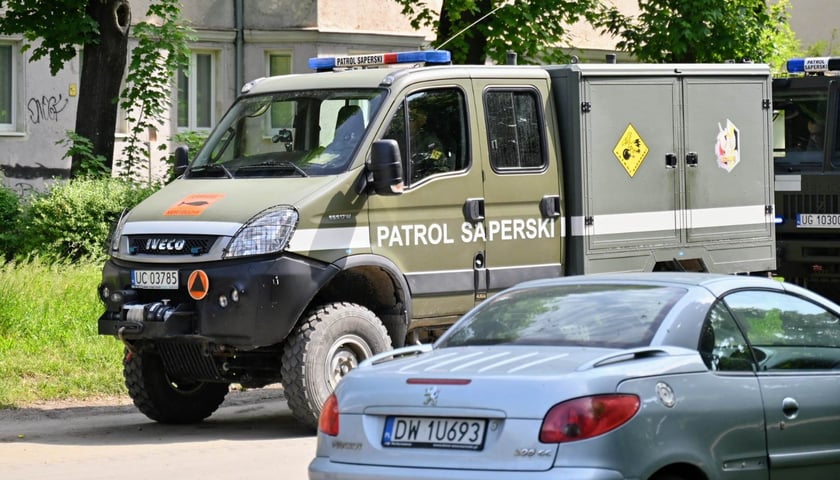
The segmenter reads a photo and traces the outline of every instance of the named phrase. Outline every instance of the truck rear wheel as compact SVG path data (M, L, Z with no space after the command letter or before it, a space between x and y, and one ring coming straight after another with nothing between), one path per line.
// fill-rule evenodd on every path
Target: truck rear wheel
M375 354L391 349L391 341L380 319L369 309L353 303L338 302L321 306L309 312L291 334L284 347L282 362L282 380L288 405L295 417L306 426L316 428L322 406L341 378L362 361Z
M199 422L211 415L220 406L229 390L229 383L212 383L196 381L171 381L166 373L161 358L156 353L146 352L142 354L126 352L123 363L123 371L128 392L137 408L149 418L158 422L168 424L187 424Z

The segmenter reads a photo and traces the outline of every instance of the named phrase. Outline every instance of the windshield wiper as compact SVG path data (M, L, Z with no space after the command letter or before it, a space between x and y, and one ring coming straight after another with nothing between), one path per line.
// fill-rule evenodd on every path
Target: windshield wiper
M309 175L301 168L297 165L289 161L284 161L271 160L249 165L244 165L237 170L263 169L268 168L291 169L303 177L308 177Z
M227 167L219 163L214 164L207 164L195 167L191 167L187 172L187 176L191 176L193 173L200 174L206 174L218 172L223 172L226 177L230 179L234 179L234 176Z

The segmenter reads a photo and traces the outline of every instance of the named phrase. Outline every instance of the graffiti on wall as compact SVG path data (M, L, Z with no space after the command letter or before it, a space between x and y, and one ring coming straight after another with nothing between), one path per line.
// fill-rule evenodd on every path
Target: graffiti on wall
M50 96L44 95L39 98L35 97L30 98L27 103L27 107L30 121L34 124L38 124L44 121L57 121L61 112L68 106L69 99L60 94Z

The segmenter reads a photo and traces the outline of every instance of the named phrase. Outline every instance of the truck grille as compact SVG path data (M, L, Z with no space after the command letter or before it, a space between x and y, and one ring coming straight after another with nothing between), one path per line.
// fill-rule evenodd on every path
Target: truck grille
M163 360L164 368L171 379L184 379L208 381L220 380L221 377L212 356L206 354L206 350L202 344L196 343L174 342L159 342L157 348Z
M183 255L188 254L196 256L208 253L217 239L215 236L166 236L162 235L152 236L145 235L141 236L129 236L128 241L128 252L132 255L142 254L153 255Z
M795 220L797 213L807 213L830 214L840 213L840 195L834 194L786 194L782 196L781 211L785 219Z

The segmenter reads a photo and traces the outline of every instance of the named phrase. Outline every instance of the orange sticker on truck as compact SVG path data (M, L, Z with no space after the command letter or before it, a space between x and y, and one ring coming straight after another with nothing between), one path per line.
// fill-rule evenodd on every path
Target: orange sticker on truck
M165 216L196 216L200 215L212 204L224 197L224 194L192 194L185 197L181 200L167 209L164 213Z

